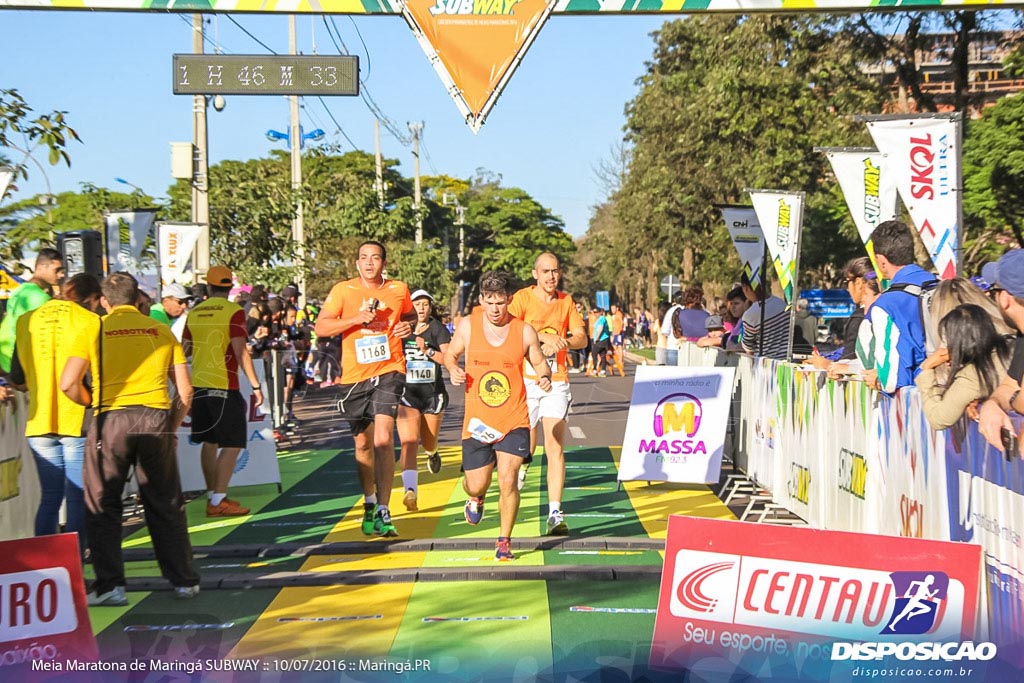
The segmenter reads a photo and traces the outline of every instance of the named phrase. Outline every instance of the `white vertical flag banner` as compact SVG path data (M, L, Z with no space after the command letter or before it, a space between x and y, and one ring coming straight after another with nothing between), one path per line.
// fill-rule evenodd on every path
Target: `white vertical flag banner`
M134 273L139 270L139 262L145 246L145 241L154 224L156 209L137 209L128 211L114 211L106 214L107 254L110 271L121 270Z
M158 255L160 268L161 286L166 286L175 282L182 282L184 274L189 264L192 253L201 231L201 225L186 223L157 223Z
M4 166L0 168L0 200L2 200L15 174L15 168Z
M797 262L799 247L799 234L802 226L803 194L797 193L767 190L748 190L787 303L792 305L797 278Z
M731 238L743 267L754 288L761 282L761 270L763 265L765 244L763 234L754 209L748 206L719 206Z
M959 118L952 116L928 117L866 118L867 125L879 151L883 154L886 168L894 177L900 194L941 278L948 279L956 276L961 194L959 186L960 171Z
M879 223L897 218L897 201L898 193L894 175L884 163L884 155L876 150L864 149L833 149L826 152L855 224L873 262L875 258L870 236Z

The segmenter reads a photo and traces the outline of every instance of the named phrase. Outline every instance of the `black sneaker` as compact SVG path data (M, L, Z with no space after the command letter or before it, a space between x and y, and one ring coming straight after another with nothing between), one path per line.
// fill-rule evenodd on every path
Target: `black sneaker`
M441 471L442 464L440 455L437 452L428 454L427 463L427 469L432 474L437 474Z

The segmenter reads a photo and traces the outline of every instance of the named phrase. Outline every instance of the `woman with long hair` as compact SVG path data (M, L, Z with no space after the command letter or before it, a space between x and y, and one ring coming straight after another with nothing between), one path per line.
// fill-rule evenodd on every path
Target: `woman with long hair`
M925 360L915 381L921 393L925 416L932 428L938 430L950 427L958 421L972 402L989 397L1008 373L1009 345L1006 338L998 332L988 311L976 304L964 304L955 308L942 318L938 325L938 339L944 346L933 353ZM946 381L941 379L936 371L948 368Z
M990 317L997 333L1001 335L1009 335L1014 333L1006 323L997 305L981 289L964 277L942 280L935 288L929 310L928 328L926 332L929 352L941 346L938 326L947 314L959 306L966 304L976 305L984 310Z
M848 320L844 328L844 344L840 357L834 362L816 353L808 361L817 368L829 370L829 378L836 379L852 370L859 369L856 352L857 336L867 310L880 294L879 279L868 256L850 259L844 270L845 286L855 306L854 312Z

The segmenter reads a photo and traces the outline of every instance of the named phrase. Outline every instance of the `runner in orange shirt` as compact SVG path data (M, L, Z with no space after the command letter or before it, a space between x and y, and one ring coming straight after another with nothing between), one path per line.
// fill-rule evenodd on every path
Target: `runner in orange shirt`
M561 278L560 262L554 254L544 252L537 259L532 273L538 284L520 290L514 295L509 306L509 313L537 329L542 350L552 373L551 391L542 391L537 385L537 375L524 366L531 431L530 454L520 472L520 489L537 441L537 425L542 422L547 463L547 476L549 507L546 533L554 535L567 535L568 529L560 503L564 486L565 472L564 445L568 414L572 399L568 381L567 350L583 348L587 342L584 324L571 296L558 290Z
M366 535L393 537L399 535L391 519L389 506L395 466L394 432L399 403L404 393L406 368L402 340L411 334L416 317L407 285L403 282L385 279L386 250L382 243L370 240L359 245L356 263L357 277L334 285L324 303L315 326L315 333L320 339L342 334L342 365L340 410L349 423L355 442L357 466L365 498L362 531Z
M529 448L529 417L523 373L525 357L538 376L537 385L542 392L550 391L552 375L535 330L507 312L513 283L509 274L493 270L482 276L479 285L481 306L461 321L445 354L445 362L453 385L466 385L466 395L462 450L464 473L463 487L470 497L463 511L469 525L479 525L484 513L484 499L497 464L499 484L500 534L496 544L496 561L514 560L510 545L512 532L519 507L518 471ZM466 357L465 370L457 364L463 353Z
M611 343L614 365L619 371L621 376L625 376L623 356L624 346L624 338L623 334L625 326L625 320L624 315L617 304L612 304L610 317L611 321L612 332Z

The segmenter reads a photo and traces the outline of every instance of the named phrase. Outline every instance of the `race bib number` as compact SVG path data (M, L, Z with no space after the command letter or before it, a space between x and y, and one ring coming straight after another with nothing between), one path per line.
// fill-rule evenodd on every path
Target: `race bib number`
M473 417L468 424L468 431L472 438L482 443L489 444L499 441L505 434L487 425L477 418Z
M406 382L413 384L422 384L433 383L435 380L435 373L436 365L431 361L415 361L411 360L406 362L407 373Z
M370 364L388 360L391 358L390 349L386 335L373 335L358 338L355 342L357 362L361 364Z

